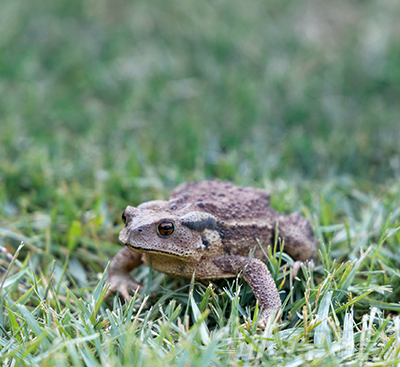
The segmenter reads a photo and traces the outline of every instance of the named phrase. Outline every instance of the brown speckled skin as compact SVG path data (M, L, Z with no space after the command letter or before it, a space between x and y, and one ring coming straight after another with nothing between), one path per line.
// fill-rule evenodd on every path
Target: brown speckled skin
M281 302L275 283L264 262L266 258L258 243L265 248L273 244L276 227L285 242L284 250L295 260L315 260L316 245L308 220L296 213L287 215L274 211L270 206L269 196L264 190L251 188L238 187L230 183L218 181L204 181L196 183L185 183L173 190L169 201L152 201L141 204L137 208L130 206L125 209L126 224L119 236L120 243L126 246L115 256L110 265L109 279L111 291L118 291L129 300L129 290L136 289L137 285L128 273L143 262L159 271L175 277L190 279L195 271L195 279L216 279L233 277L240 272L244 272L244 277L252 289L262 309L259 326L264 327L270 312L280 310ZM175 229L172 235L163 238L158 234L157 227L163 221L174 222ZM247 257L254 250L254 258Z

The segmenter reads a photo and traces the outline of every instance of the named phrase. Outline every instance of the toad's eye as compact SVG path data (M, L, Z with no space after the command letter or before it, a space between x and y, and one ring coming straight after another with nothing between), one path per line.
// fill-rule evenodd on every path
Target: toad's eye
M124 211L122 214L122 220L126 225L126 216Z
M168 221L163 221L158 225L157 230L160 236L165 237L167 237L173 234L175 227L173 223Z

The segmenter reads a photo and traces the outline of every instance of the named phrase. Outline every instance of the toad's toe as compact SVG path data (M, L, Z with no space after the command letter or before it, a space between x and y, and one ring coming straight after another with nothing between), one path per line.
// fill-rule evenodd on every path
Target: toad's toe
M124 273L115 273L109 276L108 283L109 281L110 286L105 298L107 298L111 293L117 292L121 294L126 301L130 300L129 291L135 291L142 286L134 281L132 277L128 274Z

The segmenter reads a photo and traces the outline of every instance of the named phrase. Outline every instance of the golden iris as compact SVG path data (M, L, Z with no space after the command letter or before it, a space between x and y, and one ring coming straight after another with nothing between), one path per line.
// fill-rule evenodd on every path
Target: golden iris
M160 223L157 228L158 232L161 236L166 237L172 235L175 229L175 227L173 223L168 221L164 221Z

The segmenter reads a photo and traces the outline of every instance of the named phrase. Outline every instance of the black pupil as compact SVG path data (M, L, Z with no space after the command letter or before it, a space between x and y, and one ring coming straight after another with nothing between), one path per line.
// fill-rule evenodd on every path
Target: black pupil
M171 235L174 231L174 227L173 223L169 222L161 222L158 227L159 233L163 236L167 236Z

